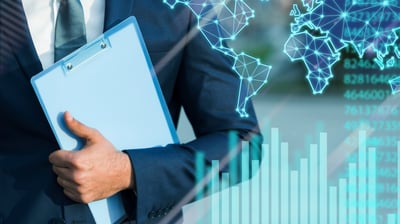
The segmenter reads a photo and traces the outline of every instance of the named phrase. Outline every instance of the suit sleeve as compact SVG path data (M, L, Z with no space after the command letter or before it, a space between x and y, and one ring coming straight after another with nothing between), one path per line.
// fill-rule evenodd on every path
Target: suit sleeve
M206 39L199 32L193 39L189 40L183 51L183 57L175 87L175 93L178 97L179 101L186 113L196 135L196 140L185 144L172 144L165 147L129 150L125 151L130 157L135 175L136 191L136 196L129 199L135 202L131 206L131 211L138 223L156 223L166 216L170 215L176 220L182 215L173 211L181 209L182 200L195 187L195 159L196 153L201 152L205 154L205 165L211 165L211 160L221 160L229 154L229 132L234 130L240 140L249 140L255 137L262 141L253 107L250 101L246 109L250 116L242 119L236 111L237 99L240 83L240 79L232 69L234 62L228 57L217 51L212 49ZM253 150L259 155L259 144L254 144ZM229 171L229 166L221 167L220 173ZM128 193L124 192L126 201L129 197ZM243 94L248 90L242 87ZM238 170L241 166L237 163Z

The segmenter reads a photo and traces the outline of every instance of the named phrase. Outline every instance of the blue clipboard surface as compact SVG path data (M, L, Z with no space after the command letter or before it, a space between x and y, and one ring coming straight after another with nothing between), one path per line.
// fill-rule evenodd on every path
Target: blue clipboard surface
M133 16L125 20L96 39L82 47L31 79L32 85L59 145L61 149L72 150L78 150L85 144L67 129L63 120L63 113L68 110L78 120L85 124L98 130L119 150L160 146L172 143L178 143L178 139L170 116L148 54L137 22ZM122 217L125 212L118 194L110 198L88 204L97 223L117 223Z

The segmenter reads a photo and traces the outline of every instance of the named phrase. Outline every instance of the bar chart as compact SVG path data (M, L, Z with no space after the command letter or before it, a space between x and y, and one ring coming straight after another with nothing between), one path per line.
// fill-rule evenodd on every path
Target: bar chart
M327 223L331 224L360 223L380 223L377 218L377 165L377 148L367 146L367 131L359 130L358 137L357 161L346 163L346 176L333 181L328 179L327 169L328 165L327 133L319 133L319 144L309 144L308 157L300 158L296 169L289 165L289 143L280 141L278 128L272 128L269 136L264 136L270 138L270 144L263 144L261 149L262 160L254 160L248 142L242 142L240 154L240 173L234 173L235 169L230 169L229 173L218 175L219 161L212 161L211 167L202 169L198 174L204 174L209 169L211 177L208 183L209 194L208 207L211 214L209 218L197 223L269 223L318 224ZM400 195L398 190L397 197L397 213L386 214L385 223L391 224L400 223ZM241 178L240 184L234 185L230 184L234 178ZM400 185L400 177L397 173L397 190ZM400 142L398 142L396 151L400 155ZM397 157L398 165L400 171L400 161Z

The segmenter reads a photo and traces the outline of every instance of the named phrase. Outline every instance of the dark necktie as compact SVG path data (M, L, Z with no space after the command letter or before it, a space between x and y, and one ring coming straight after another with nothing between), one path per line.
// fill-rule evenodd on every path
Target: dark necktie
M80 0L61 0L56 21L55 31L54 46L54 60L55 62L62 58L83 45L87 42L86 37L86 30L83 9Z

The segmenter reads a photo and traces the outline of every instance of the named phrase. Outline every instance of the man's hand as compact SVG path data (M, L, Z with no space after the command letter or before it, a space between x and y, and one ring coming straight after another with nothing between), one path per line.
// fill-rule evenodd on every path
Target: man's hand
M70 198L75 201L83 203L87 203L108 197L118 192L129 188L133 189L134 185L132 175L132 167L128 155L116 150L112 144L107 140L96 130L86 126L73 118L69 112L65 112L64 117L67 126L72 132L86 141L85 147L78 151L74 151L58 150L52 153L48 158L53 165L53 170L58 176L57 181L64 189L64 193Z

